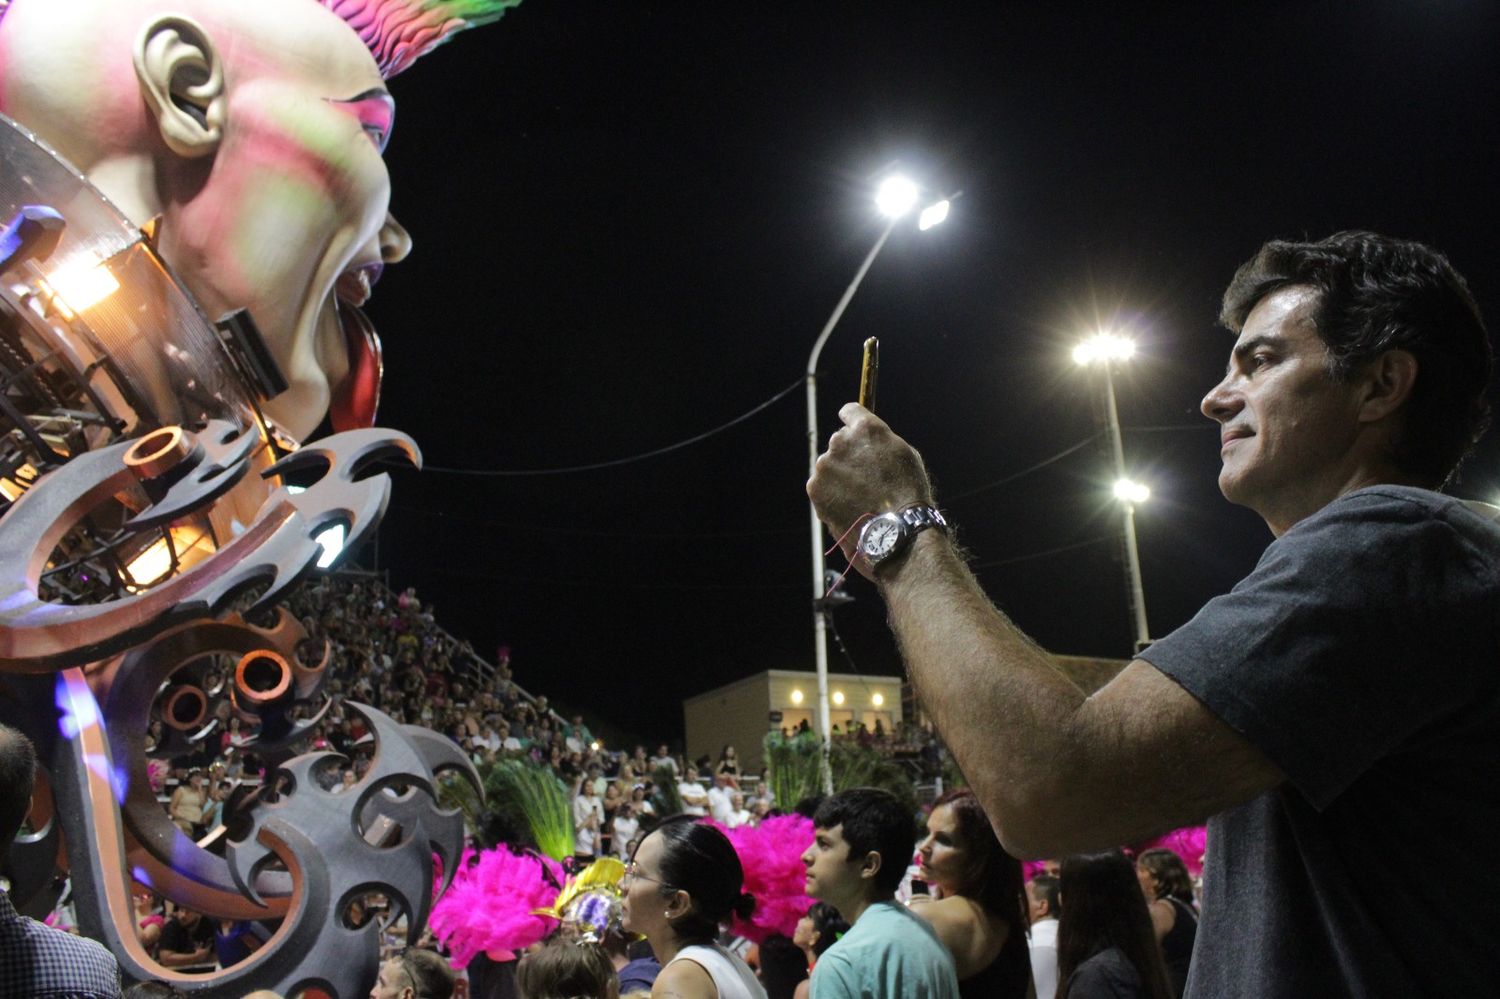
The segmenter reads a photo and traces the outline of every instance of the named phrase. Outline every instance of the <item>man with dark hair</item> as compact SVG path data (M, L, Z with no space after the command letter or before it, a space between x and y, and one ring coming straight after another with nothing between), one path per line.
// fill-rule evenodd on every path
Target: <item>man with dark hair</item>
M1500 647L1500 511L1437 494L1486 425L1491 349L1474 300L1447 260L1428 247L1365 233L1341 233L1314 243L1271 242L1241 268L1225 296L1223 319L1238 334L1224 378L1202 401L1202 411L1221 426L1221 492L1262 516L1275 538L1253 573L1177 631L1152 645L1105 687L1087 698L986 598L932 510L932 492L919 455L870 412L851 404L807 488L820 514L860 570L880 586L915 687L1012 854L1054 856L1130 842L1211 817L1204 904L1189 996L1487 994L1500 979L1500 870L1488 861L1500 813L1500 701L1492 694ZM1418 841L1470 873L1437 898L1396 863ZM852 530L867 518L884 532Z
M456 976L444 958L430 950L408 947L382 964L376 983L370 993L370 999L450 999L454 991Z
M811 980L811 999L878 999L897 996L919 999L957 999L958 988L954 961L928 924L893 899L914 851L917 833L912 812L891 793L877 788L856 788L834 794L820 804L814 817L815 840L801 858L807 871L806 894L834 906L851 927L818 961Z
M6 890L0 890L0 997L68 997L72 999L117 999L120 995L119 969L115 960L99 943L54 929L17 913ZM36 752L30 741L21 732L0 723L0 867L4 866L10 847L29 812L35 785Z
M1060 905L1059 877L1047 874L1039 874L1026 884L1029 912L1030 929L1028 945L1036 999L1054 999L1058 984L1058 966L1057 933L1059 925Z

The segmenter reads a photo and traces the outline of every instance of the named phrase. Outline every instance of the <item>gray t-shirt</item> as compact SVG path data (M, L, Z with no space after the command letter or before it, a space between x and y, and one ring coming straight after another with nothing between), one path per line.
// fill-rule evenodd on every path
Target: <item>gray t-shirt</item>
M1267 549L1253 574L1142 655L1252 742L1289 777L1285 785L1210 820L1202 917L1189 981L1188 996L1482 995L1500 990L1500 871L1495 848L1500 814L1500 527L1452 498L1410 487L1378 486L1351 492L1295 526Z

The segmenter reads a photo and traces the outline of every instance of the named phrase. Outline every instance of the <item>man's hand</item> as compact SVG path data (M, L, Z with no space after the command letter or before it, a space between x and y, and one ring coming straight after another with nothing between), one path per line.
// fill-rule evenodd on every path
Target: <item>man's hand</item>
M920 455L873 413L856 403L846 404L838 413L844 426L832 435L826 452L817 459L813 476L807 483L807 492L819 516L835 538L842 538L843 551L853 561L858 532L849 529L862 515L897 510L913 504L932 504L931 487ZM867 568L855 561L863 573Z

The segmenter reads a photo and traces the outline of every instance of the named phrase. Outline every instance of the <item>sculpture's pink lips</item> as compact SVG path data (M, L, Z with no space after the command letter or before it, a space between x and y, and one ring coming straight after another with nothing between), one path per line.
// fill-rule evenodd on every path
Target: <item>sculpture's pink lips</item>
M362 306L370 297L373 287L378 281L383 271L383 264L375 263L353 269L342 274L336 283L335 290L338 298L342 301L355 306Z

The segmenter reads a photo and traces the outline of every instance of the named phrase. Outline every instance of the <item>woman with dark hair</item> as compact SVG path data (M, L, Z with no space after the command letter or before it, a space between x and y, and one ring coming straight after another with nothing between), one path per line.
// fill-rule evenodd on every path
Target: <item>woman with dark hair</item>
M1073 855L1062 860L1060 876L1062 910L1058 932L1059 999L1170 999L1171 994L1162 957L1132 864L1121 852Z
M759 944L759 978L766 991L768 999L793 999L799 984L809 980L808 964L803 950L785 935L773 934Z
M933 894L912 897L911 911L928 922L954 957L961 997L1026 997L1031 981L1027 932L1029 906L1020 862L1005 853L973 792L967 789L954 789L938 798L928 818L928 834L918 846L919 871Z
M1162 847L1143 851L1136 859L1136 873L1146 899L1155 934L1162 950L1174 996L1181 997L1184 993L1196 936L1197 921L1191 877L1184 862L1174 851Z
M743 891L743 869L731 843L720 830L699 822L697 816L681 815L669 818L641 841L621 880L623 928L645 936L663 967L653 986L652 996L678 995L684 999L765 999L765 992L746 963L716 942L721 926L734 914L746 919L754 909L754 899Z
M715 775L722 774L727 774L736 778L740 777L740 768L736 750L733 745L726 744L723 747L714 771Z
M815 902L798 922L794 931L793 942L804 952L809 972L815 966L816 962L850 927L835 907L825 902ZM793 999L808 999L810 992L810 979L797 985Z

